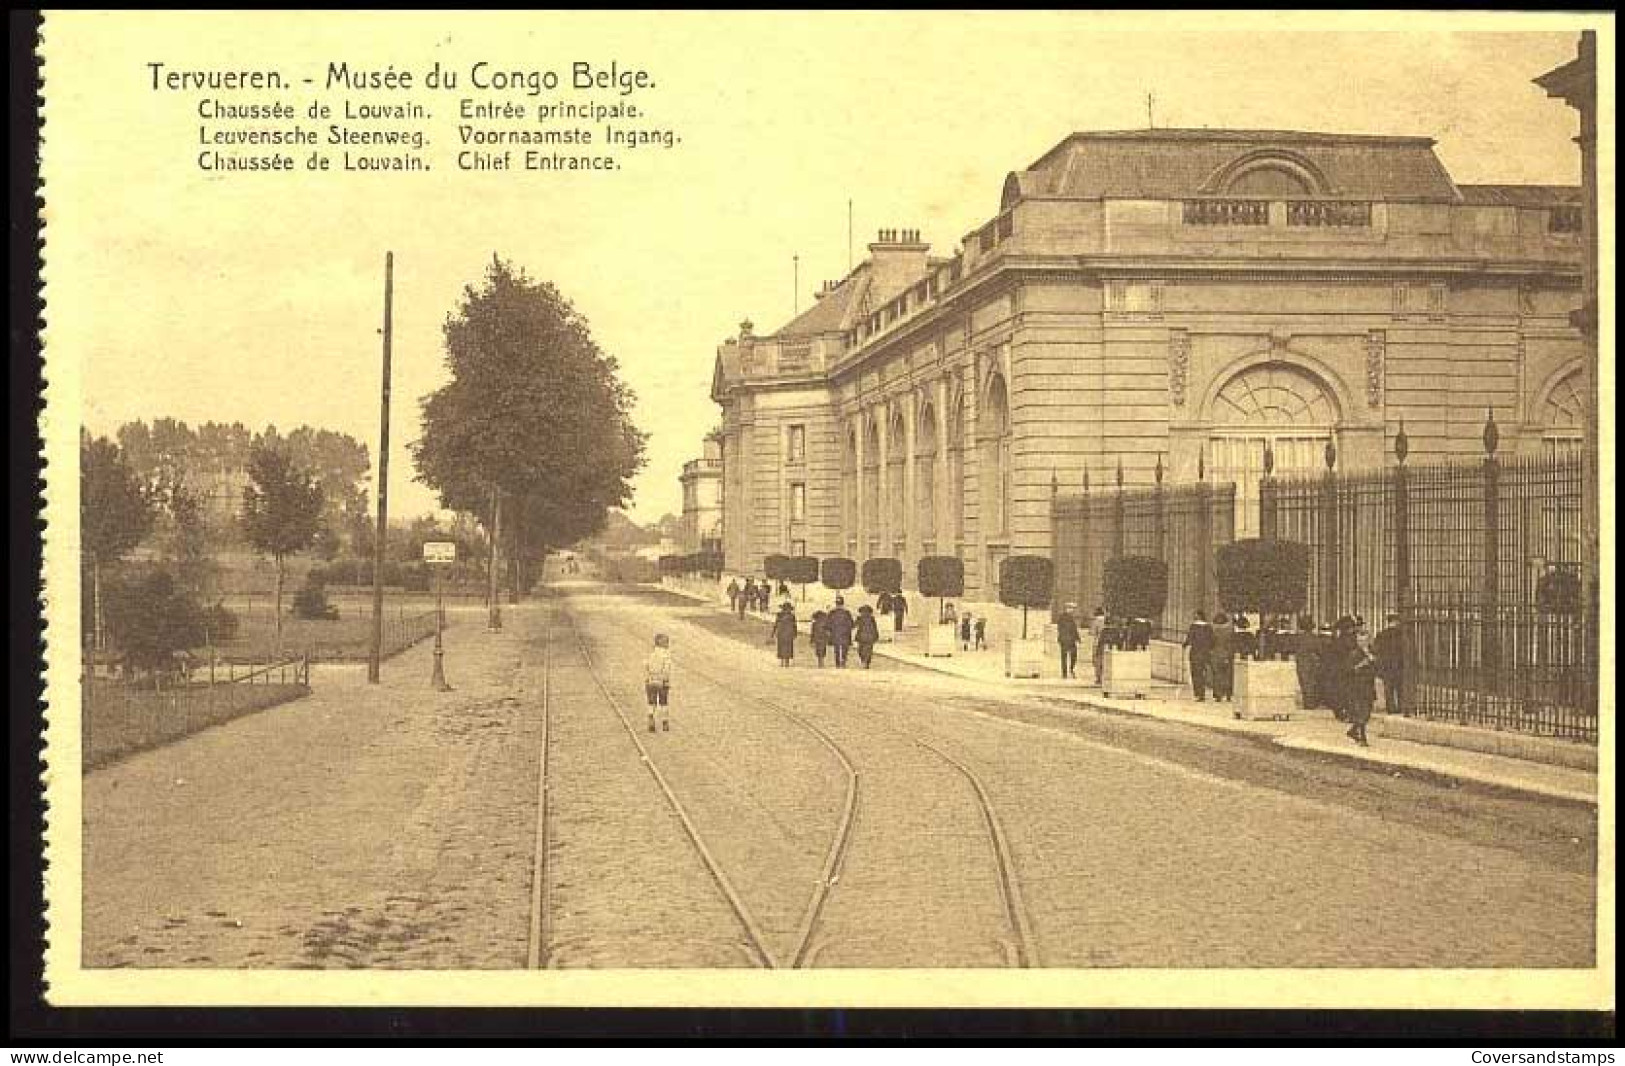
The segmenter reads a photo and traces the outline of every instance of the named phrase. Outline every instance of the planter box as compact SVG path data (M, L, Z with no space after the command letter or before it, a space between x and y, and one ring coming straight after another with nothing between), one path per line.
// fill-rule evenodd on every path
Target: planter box
M1152 677L1152 656L1150 650L1130 651L1109 648L1105 650L1102 679L1102 693L1109 697L1144 697L1150 689Z
M959 645L956 627L951 624L933 624L925 627L926 641L926 649L925 654L929 657L951 657Z
M1248 719L1288 720L1301 706L1295 663L1288 661L1269 661L1237 660L1234 665L1234 708L1237 718Z
M1153 639L1150 643L1149 650L1152 657L1152 675L1155 679L1182 685L1188 681L1188 663L1185 646L1171 641Z
M1025 639L1012 637L1005 640L1005 675L1012 678L1037 678L1042 675L1045 646L1041 638L1031 638Z

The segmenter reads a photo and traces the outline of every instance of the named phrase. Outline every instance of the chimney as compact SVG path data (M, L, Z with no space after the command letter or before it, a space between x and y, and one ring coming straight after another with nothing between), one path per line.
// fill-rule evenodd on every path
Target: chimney
M879 230L876 241L868 245L875 300L879 303L884 303L925 278L927 274L927 254L930 246L922 241L918 229L887 228Z
M741 340L748 339L753 336L753 322L747 318L739 323L739 336Z

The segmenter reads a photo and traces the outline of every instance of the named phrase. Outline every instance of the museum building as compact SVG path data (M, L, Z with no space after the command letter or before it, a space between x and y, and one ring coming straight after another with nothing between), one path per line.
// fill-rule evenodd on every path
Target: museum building
M780 330L757 336L749 320L717 350L711 396L722 408L723 545L730 571L759 573L767 553L901 558L909 587L921 555L958 554L965 562L968 599L995 600L999 561L1013 554L1051 554L1051 491L1095 484L1149 485L1159 467L1170 484L1206 477L1237 483L1243 500L1256 485L1270 444L1277 476L1322 469L1328 442L1345 469L1392 462L1392 441L1403 423L1413 463L1479 455L1488 411L1502 428L1503 452L1579 449L1586 415L1585 348L1569 314L1582 303L1582 200L1578 186L1457 185L1426 138L1273 131L1159 129L1075 133L1005 180L997 212L950 257L932 256L916 230L881 230L866 259Z

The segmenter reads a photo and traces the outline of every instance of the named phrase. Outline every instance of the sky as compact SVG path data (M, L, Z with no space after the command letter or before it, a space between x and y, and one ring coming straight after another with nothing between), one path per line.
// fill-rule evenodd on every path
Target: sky
M1573 25L1542 16L1491 25L1466 16L1389 15L1406 32L1366 32L1342 16L1109 16L1072 13L373 14L53 13L46 20L47 375L78 371L85 423L97 433L139 417L323 426L377 445L384 252L395 253L391 514L407 516L434 510L434 494L412 481L406 444L419 436L417 400L445 381L440 325L495 252L554 284L579 307L639 398L634 418L651 438L630 514L644 523L681 508L678 471L720 416L708 395L715 349L747 316L765 333L810 304L813 290L848 269L847 200L852 200L857 256L879 227L916 228L943 255L997 211L1002 181L1074 130L1145 128L1149 92L1156 126L1293 129L1428 136L1458 183L1578 183L1575 114L1529 81L1574 55ZM623 171L586 175L503 173L203 175L195 168L197 94L152 90L148 61L184 68L270 67L312 77L341 59L355 66L557 68L578 60L648 69L656 87L636 95L655 123L678 131L678 147L633 149ZM453 137L458 93L413 94L436 111L432 129ZM240 95L309 105L309 91Z

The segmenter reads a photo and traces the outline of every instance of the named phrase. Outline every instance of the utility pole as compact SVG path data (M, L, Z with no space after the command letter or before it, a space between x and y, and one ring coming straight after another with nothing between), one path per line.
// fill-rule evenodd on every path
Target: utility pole
M387 537L387 511L392 338L392 292L393 252L386 252L383 329L379 462L377 489L377 514L373 564L373 619L368 669L368 682L374 684L379 683L383 632L383 566Z
M1146 95L1147 122L1149 129L1155 129L1154 114L1154 94L1149 91Z
M492 520L490 528L488 630L494 632L501 631L502 626L501 608L498 573L501 533L501 490L494 486L491 491L492 509Z
M793 317L799 314L799 255L793 255Z

